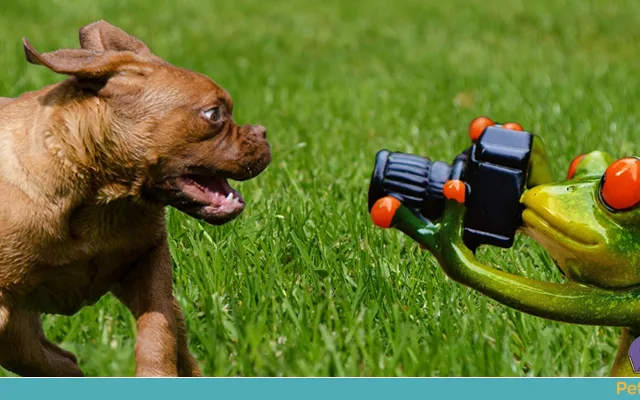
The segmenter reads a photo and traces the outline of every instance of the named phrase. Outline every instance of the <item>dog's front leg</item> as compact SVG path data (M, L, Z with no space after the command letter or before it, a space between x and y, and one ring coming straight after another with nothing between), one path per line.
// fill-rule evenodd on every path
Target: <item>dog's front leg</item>
M136 262L132 270L112 292L130 309L137 321L137 336L135 349L136 367L136 376L178 376L178 330L172 290L172 274L169 249L165 238L160 245L153 248Z

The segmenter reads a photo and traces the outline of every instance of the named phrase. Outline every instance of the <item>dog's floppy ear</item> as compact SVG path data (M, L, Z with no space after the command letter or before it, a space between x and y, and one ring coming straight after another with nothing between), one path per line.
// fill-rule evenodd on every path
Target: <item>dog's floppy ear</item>
M141 61L134 53L127 51L95 51L83 49L63 49L51 52L41 54L36 51L27 39L23 39L24 49L27 61L33 64L44 66L57 73L64 74L86 79L92 79L105 78L124 69L129 66L133 66Z
M82 49L97 51L129 51L137 54L141 56L152 56L150 49L141 41L125 32L121 29L105 21L101 20L90 24L80 29L79 34L80 45Z

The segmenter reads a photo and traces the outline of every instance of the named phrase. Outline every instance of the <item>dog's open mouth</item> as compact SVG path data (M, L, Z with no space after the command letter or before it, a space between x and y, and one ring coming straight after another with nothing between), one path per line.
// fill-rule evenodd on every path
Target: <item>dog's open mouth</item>
M221 224L227 222L241 214L245 206L244 200L240 194L229 185L226 178L218 176L187 175L178 178L175 182L177 187L190 201L182 204L174 204L175 207L188 214L206 221L213 224Z

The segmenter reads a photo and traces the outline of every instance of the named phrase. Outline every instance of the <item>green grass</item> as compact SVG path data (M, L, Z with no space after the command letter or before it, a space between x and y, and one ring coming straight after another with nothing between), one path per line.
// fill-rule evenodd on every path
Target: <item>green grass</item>
M170 209L169 225L175 268L175 291L185 311L192 349L208 376L606 376L617 347L617 329L555 323L516 312L447 279L430 256L396 232L374 229L366 210L366 190L375 152L383 147L449 161L467 145L466 127L471 119L484 113L500 121L516 121L545 138L553 169L562 178L572 157L599 148L620 156L638 153L640 65L638 54L640 3L636 1L541 0L369 1L326 0L321 2L244 0L232 1L138 1L134 5L111 1L46 2L29 0L0 4L0 95L13 96L62 79L24 61L20 38L25 35L41 51L77 45L77 28L102 17L146 41L153 51L175 64L205 73L227 88L235 100L237 121L266 124L274 156L270 168L256 179L237 185L249 204L242 218L221 228L210 227ZM86 375L133 375L135 323L124 307L108 296L71 318L47 316L44 320L49 337L77 353ZM546 253L532 241L522 236L511 250L486 249L480 258L503 269L539 279L559 280L558 273Z

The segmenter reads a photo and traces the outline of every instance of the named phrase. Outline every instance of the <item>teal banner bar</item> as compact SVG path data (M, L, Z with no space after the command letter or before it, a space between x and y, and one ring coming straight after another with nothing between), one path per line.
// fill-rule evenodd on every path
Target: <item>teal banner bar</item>
M121 400L128 399L145 400L168 399L180 400L193 399L221 399L228 400L250 399L307 400L372 399L391 400L440 399L515 399L519 400L582 399L606 399L639 398L640 375L637 379L597 378L352 378L230 378L174 379L97 378L74 379L36 379L12 378L0 379L0 400L46 399Z

